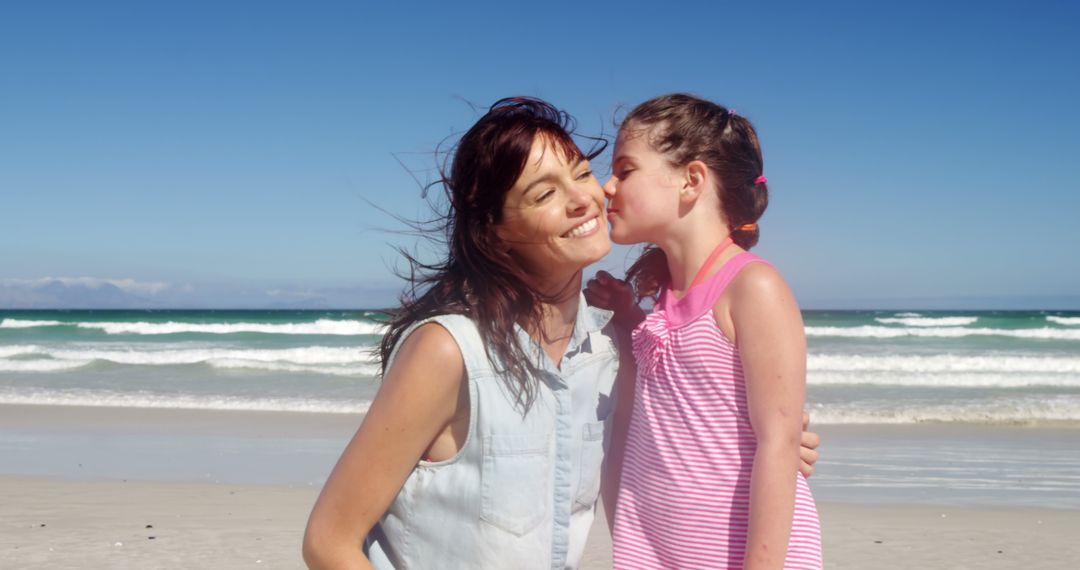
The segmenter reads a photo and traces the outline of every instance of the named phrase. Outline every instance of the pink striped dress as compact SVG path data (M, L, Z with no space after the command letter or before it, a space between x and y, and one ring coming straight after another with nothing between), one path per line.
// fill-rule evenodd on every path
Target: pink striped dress
M634 353L639 369L613 534L615 567L632 569L659 568L742 568L750 511L750 477L757 443L750 422L743 371L737 347L719 330L711 309L725 288L745 265L764 261L751 253L741 253L727 262L718 272L678 301L665 291L651 313L633 334ZM802 474L792 474L797 480L795 509L785 568L818 569L822 567L820 528L814 500Z

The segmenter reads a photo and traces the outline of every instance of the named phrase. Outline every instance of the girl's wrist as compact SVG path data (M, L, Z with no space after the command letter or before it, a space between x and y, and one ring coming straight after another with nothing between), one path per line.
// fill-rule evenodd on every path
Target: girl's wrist
M645 312L638 306L634 303L630 308L617 312L614 318L615 324L619 327L629 332L634 330L645 318Z

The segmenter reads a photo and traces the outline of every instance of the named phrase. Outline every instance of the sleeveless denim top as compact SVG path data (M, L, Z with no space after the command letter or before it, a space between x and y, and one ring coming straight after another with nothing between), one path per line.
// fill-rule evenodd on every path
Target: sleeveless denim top
M423 323L436 322L450 332L461 350L467 374L470 412L467 438L457 456L441 462L420 462L406 480L399 493L365 541L364 550L376 569L492 568L577 568L594 515L607 440L605 424L612 417L614 380L618 369L618 357L610 312L588 306L581 295L575 328L563 359L557 367L524 330L517 326L519 343L540 369L536 399L525 415L485 351L483 340L474 322L462 315L444 315L417 322L401 336L402 340Z

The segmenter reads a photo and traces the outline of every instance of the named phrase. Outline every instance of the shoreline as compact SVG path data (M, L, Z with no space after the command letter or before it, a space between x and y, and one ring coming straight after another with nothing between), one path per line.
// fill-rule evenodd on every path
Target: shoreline
M319 489L304 487L134 481L75 481L33 477L0 476L0 558L5 559L5 568L168 567L231 568L302 568L300 545L307 516ZM1055 511L1050 509L854 504L819 503L826 567L840 569L879 568L1066 568L1080 556L1073 529L1080 525L1080 511ZM581 566L582 570L611 569L610 538L601 514L592 530Z
M320 487L362 420L363 414L24 405L0 404L0 474L73 480L131 480ZM1080 472L1080 449L1074 444L1080 431L1062 426L951 424L812 425L822 436L821 459L810 482L818 501L863 504L946 504L975 507L1026 507L1080 510L1080 490L1074 473Z
M253 568L301 568L300 545L307 516L331 467L362 419L362 414L0 405L0 557L8 568L160 567ZM1076 430L1061 427L921 424L913 425L814 425L823 438L822 460L810 481L821 515L826 567L844 569L894 567L1063 568L1080 557L1073 530L1080 527L1080 509L1073 489ZM1060 500L1034 506L1012 505L1024 493L998 489L973 494L960 483L986 478L978 470L987 467L1013 475L1048 473L1049 483L1070 483L1048 491ZM587 570L611 569L610 538L601 514L591 533L581 568ZM1037 477L1015 479L1026 493L1046 493ZM885 487L864 486L869 476L889 478ZM904 486L904 476L927 484ZM970 504L948 505L959 497ZM975 475L956 471L970 467Z

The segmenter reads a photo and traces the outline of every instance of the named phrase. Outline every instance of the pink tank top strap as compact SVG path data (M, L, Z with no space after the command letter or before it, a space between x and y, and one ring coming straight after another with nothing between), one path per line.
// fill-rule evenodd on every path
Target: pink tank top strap
M691 288L683 298L676 299L665 291L663 298L665 311L668 322L676 326L694 321L712 308L728 286L745 266L755 262L769 264L764 259L750 252L742 252L731 258L713 275L699 285Z

